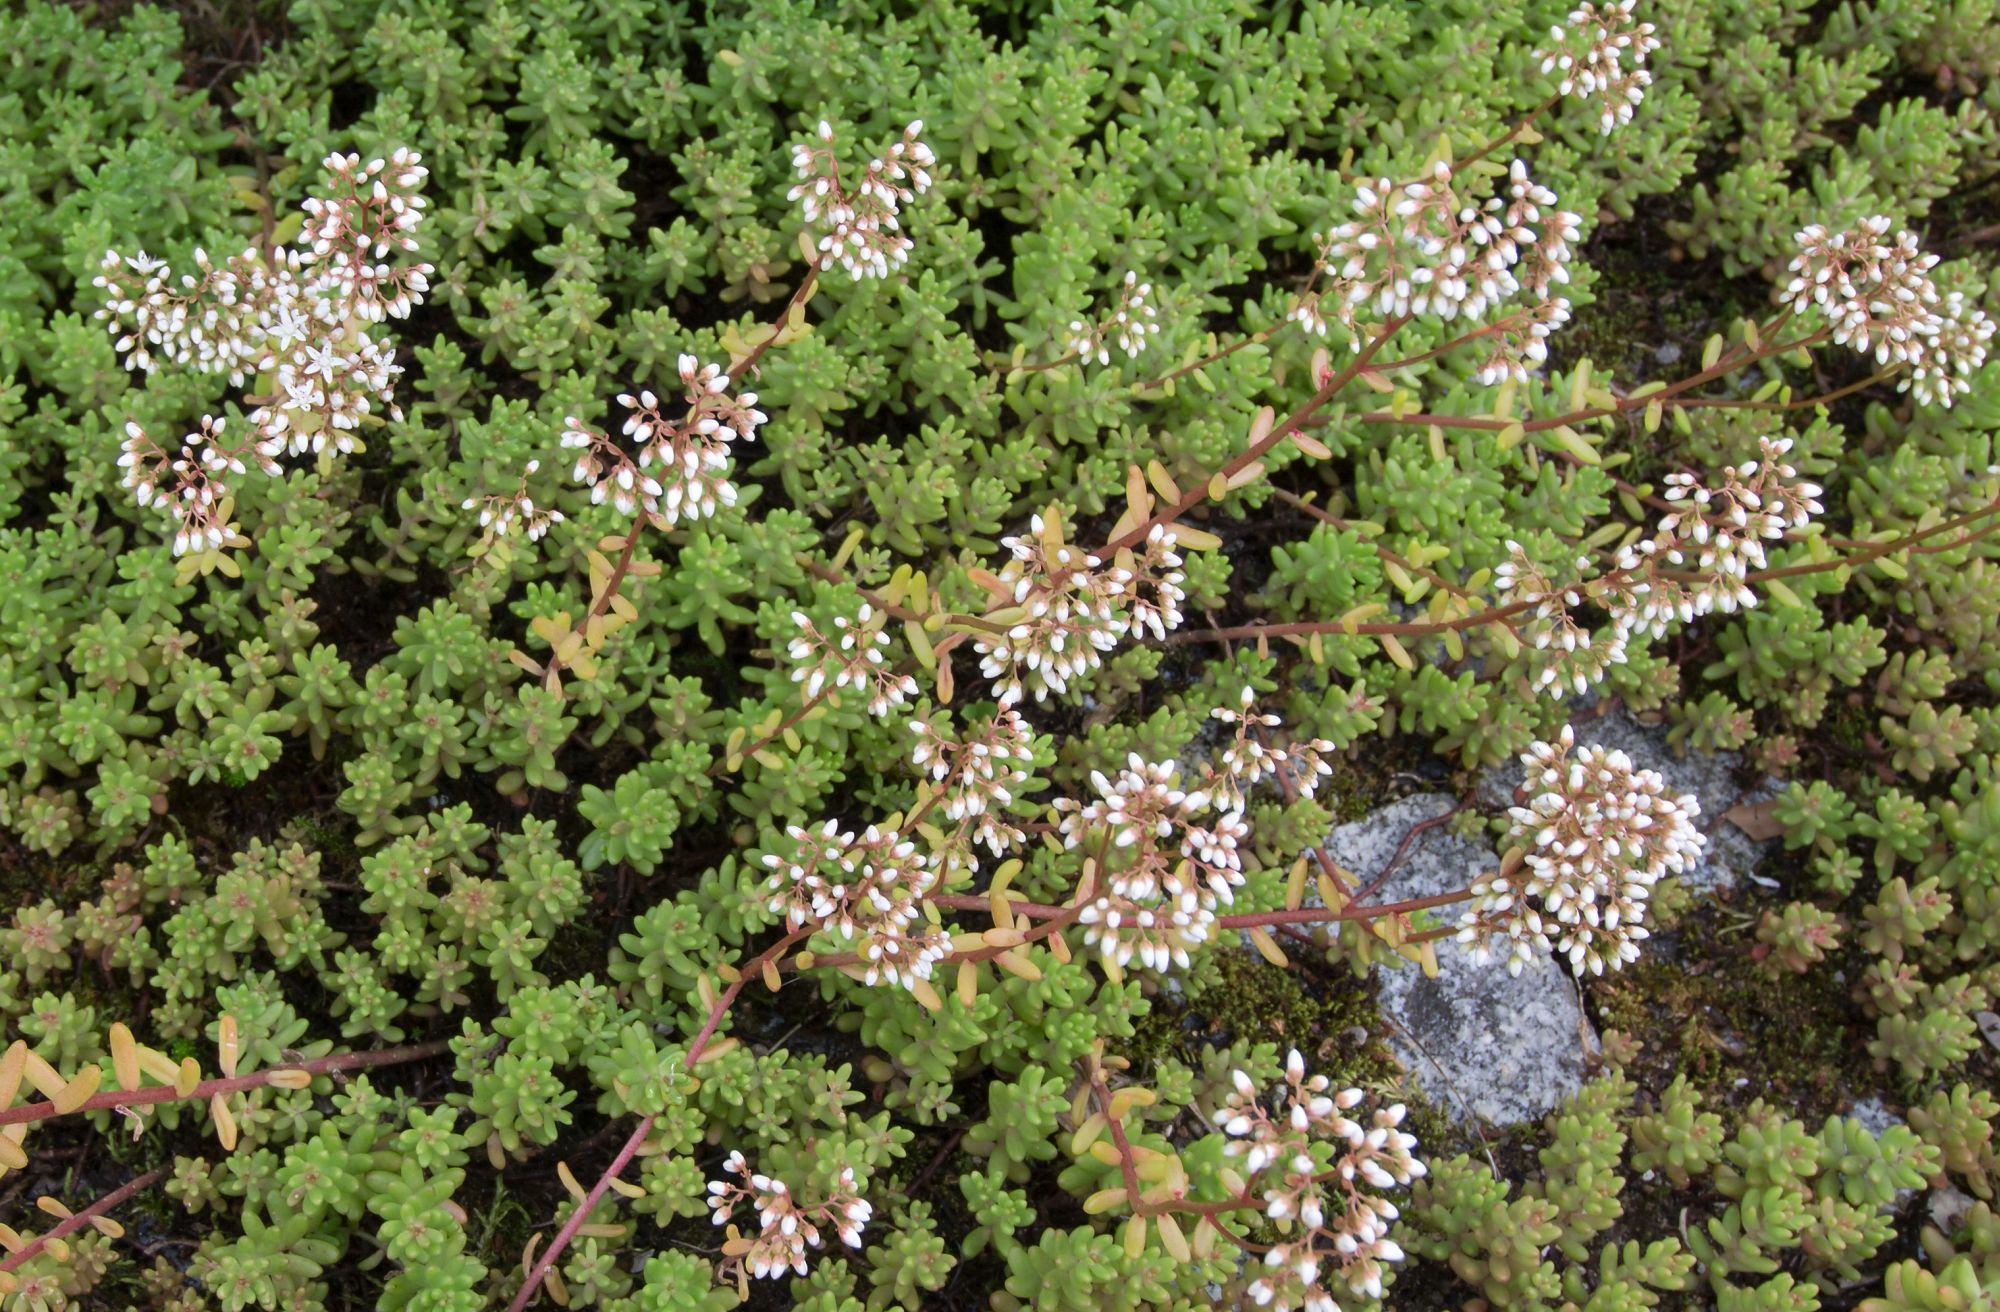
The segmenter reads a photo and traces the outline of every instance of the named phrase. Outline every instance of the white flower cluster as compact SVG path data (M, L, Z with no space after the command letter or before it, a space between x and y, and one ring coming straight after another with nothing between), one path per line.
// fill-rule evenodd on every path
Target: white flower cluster
M1079 914L1087 943L1096 946L1107 961L1121 967L1136 957L1146 967L1160 971L1189 964L1189 951L1206 941L1215 922L1217 906L1233 901L1233 888L1244 883L1238 847L1249 831L1241 808L1220 809L1205 790L1185 791L1175 786L1177 768L1171 763L1148 763L1135 752L1114 780L1095 770L1090 777L1099 797L1085 804L1066 798L1056 800L1064 846L1075 851L1088 836L1103 835L1100 887Z
M1667 475L1664 497L1677 508L1660 519L1657 534L1623 549L1618 559L1619 568L1638 572L1643 560L1660 560L1671 566L1691 565L1698 577L1690 581L1664 571L1655 571L1640 606L1615 612L1628 627L1660 636L1670 618L1688 622L1699 615L1754 607L1758 599L1747 583L1750 571L1768 566L1764 546L1808 525L1813 515L1823 513L1820 485L1799 479L1796 468L1785 460L1794 443L1790 438L1761 438L1759 457L1725 470L1721 486L1710 488L1685 471Z
M798 664L792 674L792 681L804 684L807 699L817 697L828 685L835 689L853 688L866 696L868 713L881 718L919 692L914 677L899 673L887 664L885 652L892 641L883 629L883 619L869 603L863 602L853 622L843 615L834 618L837 636L824 636L806 613L795 610L790 617L801 632L788 643L788 655Z
M1823 509L1820 485L1802 479L1786 458L1793 445L1791 438L1762 438L1759 457L1725 470L1720 486L1708 487L1686 471L1667 475L1664 496L1676 507L1659 521L1655 535L1621 548L1612 573L1585 580L1590 561L1578 557L1571 581L1556 582L1512 540L1507 541L1510 558L1495 569L1495 589L1512 603L1533 605L1519 630L1532 649L1533 688L1560 697L1602 679L1611 666L1627 662L1631 640L1662 637L1671 622L1688 623L1713 612L1732 613L1758 604L1748 576L1768 563L1764 544L1806 527ZM1594 634L1576 618L1585 602L1603 608L1610 623Z
M178 455L170 455L152 441L138 423L127 421L119 459L124 485L133 491L140 507L165 509L174 524L173 552L176 556L249 544L229 517L234 503L228 480L248 472L246 461L255 463L265 475L278 476L277 464L251 443L231 444L225 439L226 419L203 415L199 430L185 435Z
M1265 1252L1263 1273L1246 1290L1254 1306L1315 1312L1339 1312L1334 1283L1356 1298L1376 1299L1382 1295L1382 1265L1403 1260L1403 1251L1387 1234L1399 1212L1393 1203L1373 1191L1405 1185L1428 1172L1414 1153L1416 1139L1399 1128L1406 1112L1401 1103L1376 1110L1364 1123L1348 1115L1364 1100L1360 1089L1334 1092L1326 1076L1307 1076L1300 1052L1289 1052L1277 1114L1273 1115L1256 1083L1238 1069L1218 1118L1230 1139L1224 1153L1245 1163L1245 1194L1260 1189L1266 1215L1285 1238ZM1330 1143L1335 1151L1330 1157L1315 1147Z
M971 843L983 843L997 857L1024 840L1026 834L1007 820L1004 809L1014 801L1013 789L1029 779L1034 756L1031 729L1015 708L1005 706L982 730L955 742L942 735L928 719L913 719L910 726L918 741L912 752L912 763L939 786L939 808L947 820L970 827L966 836Z
M1525 852L1518 867L1480 876L1472 885L1473 899L1457 935L1484 961L1494 956L1493 937L1505 938L1508 972L1517 974L1536 952L1561 951L1577 975L1615 970L1638 956L1638 942L1649 935L1642 922L1651 889L1660 878L1692 869L1706 843L1695 823L1701 808L1693 795L1670 796L1660 773L1636 768L1626 753L1592 746L1575 753L1574 731L1565 725L1557 744L1535 743L1521 757L1529 803L1511 808L1509 844Z
M843 1168L831 1193L815 1206L801 1205L783 1180L752 1171L741 1151L730 1151L724 1169L731 1178L708 1182L707 1193L714 1226L728 1223L738 1207L746 1206L755 1212L760 1230L753 1240L738 1240L731 1230L732 1243L725 1246L726 1265L738 1265L755 1278L779 1278L787 1272L804 1276L808 1249L822 1247L820 1227L830 1225L845 1246L859 1249L863 1227L872 1219L872 1206L857 1194L853 1168Z
M1546 361L1546 338L1570 318L1570 303L1554 290L1569 281L1572 244L1580 239L1580 216L1558 209L1555 194L1529 178L1524 161L1514 160L1499 193L1476 202L1461 195L1451 166L1439 160L1423 178L1400 186L1384 177L1359 184L1352 207L1356 217L1323 235L1311 286L1287 313L1313 335L1325 336L1330 320L1343 326L1355 350L1361 347L1361 314L1477 320L1511 301L1525 302L1490 325L1480 338L1489 352L1476 375L1488 385L1509 377L1525 381L1529 367ZM1324 289L1316 286L1322 275L1330 277Z
M867 165L860 180L851 189L842 181L832 125L822 119L816 130L818 144L802 143L795 148L791 162L801 181L789 189L787 200L800 202L805 222L824 228L816 246L819 268L829 271L837 262L855 280L886 277L891 268L903 265L914 243L901 233L898 217L901 207L931 188L935 156L920 138L922 120L910 122L901 138Z
M1592 564L1586 557L1577 557L1572 564L1578 579L1567 582L1554 581L1542 567L1530 559L1519 542L1510 539L1504 542L1510 556L1494 570L1494 589L1510 604L1526 604L1535 607L1515 629L1531 648L1531 682L1535 691L1549 690L1552 696L1564 696L1572 686L1578 691L1602 679L1611 666L1626 662L1630 628L1615 619L1626 612L1613 611L1614 621L1605 635L1595 635L1576 619L1576 612L1590 593L1590 584L1581 580Z
M127 426L126 481L145 505L165 505L175 513L177 551L187 552L248 543L211 513L229 498L217 476L246 473L251 464L276 477L278 456L356 451L355 429L379 407L400 420L392 393L401 370L390 347L370 335L369 326L406 315L424 298L433 266L414 259L425 202L420 192L428 173L416 152L401 149L364 164L357 155L328 155L323 193L305 200L306 220L296 246L276 252L251 248L216 265L201 248L192 253L197 274L176 275L169 265L139 252L129 259L108 251L93 282L105 295L97 317L106 322L129 369L152 373L162 363L225 376L238 388L259 377L269 389L249 415L250 443L223 455L213 440L187 441L176 459ZM220 434L219 421L204 433Z
M924 915L924 898L939 882L941 862L898 831L871 826L858 838L829 819L816 830L789 826L790 851L764 854L761 864L772 873L767 884L770 911L783 916L790 931L812 924L854 944L864 983L873 985L885 979L906 989L930 978L934 964L950 951L950 936Z
M1634 20L1634 0L1609 0L1602 4L1585 2L1568 15L1568 27L1551 27L1552 48L1536 52L1543 74L1559 73L1559 94L1597 102L1600 127L1605 134L1630 121L1652 77L1644 65L1649 54L1662 46L1652 23Z
M1100 666L1102 656L1130 633L1150 631L1158 638L1181 624L1184 579L1174 533L1156 524L1138 553L1120 553L1128 562L1107 566L1099 557L1062 541L1060 521L1039 514L1032 517L1030 534L1001 539L1013 557L997 577L999 606L984 618L1005 628L1001 633L983 632L973 640L983 676L996 681L1002 706L1012 706L1031 690L1038 701L1067 690L1069 680Z
M1156 308L1148 299L1152 292L1151 284L1140 282L1136 271L1128 271L1120 288L1117 302L1108 316L1094 323L1074 320L1069 324L1070 337L1065 350L1084 364L1094 361L1101 366L1109 364L1113 344L1129 358L1137 358L1149 335L1157 334Z
M1992 320L1958 293L1942 294L1930 276L1940 257L1920 251L1914 234L1903 230L1890 237L1891 220L1876 215L1839 234L1816 224L1795 235L1800 252L1788 265L1793 276L1783 291L1796 313L1817 306L1834 330L1833 341L1874 357L1878 365L1899 364L1908 367L1898 389L1911 391L1920 404L1947 406L1970 390L1970 375L1984 365L1995 326Z
M1285 777L1301 797L1309 798L1315 795L1321 777L1331 775L1333 769L1324 757L1336 750L1333 743L1319 738L1282 746L1265 741L1259 730L1279 728L1283 723L1279 715L1254 711L1255 692L1246 684L1240 696L1241 711L1222 706L1211 709L1211 718L1234 726L1234 737L1222 754L1222 769L1211 772L1208 788L1226 809L1243 809L1246 789L1269 777Z
M527 480L539 471L540 460L529 460L516 489L510 495L471 496L462 501L462 508L468 510L478 507L480 528L496 537L507 537L518 527L530 542L544 537L551 526L566 521L561 511L545 506L538 506L527 489Z
M610 502L621 514L635 515L642 509L659 527L669 528L683 519L694 521L713 516L719 508L736 505L737 491L728 480L730 443L753 437L768 415L755 408L759 396L751 391L729 396L730 377L714 364L700 364L693 355L682 354L677 362L687 408L681 419L669 419L660 412L660 400L652 391L620 395L617 402L631 412L621 432L637 450L636 460L620 443L571 416L566 418L560 445L578 452L571 477L591 489L591 504Z

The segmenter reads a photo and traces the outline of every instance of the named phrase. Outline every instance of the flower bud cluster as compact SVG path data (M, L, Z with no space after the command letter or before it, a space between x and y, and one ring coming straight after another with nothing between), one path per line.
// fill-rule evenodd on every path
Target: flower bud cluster
M791 618L801 631L788 645L788 656L799 665L794 668L791 681L804 684L806 699L812 699L829 686L837 690L851 688L866 696L868 713L880 719L918 693L916 679L889 666L885 654L891 640L883 628L883 618L869 603L863 602L854 621L842 616L834 618L835 636L823 635L805 612L793 611Z
M859 181L850 188L842 179L832 125L823 119L816 128L817 143L802 143L793 150L792 163L800 181L788 190L787 200L800 202L804 221L824 229L816 244L818 267L828 271L838 263L855 280L886 277L892 267L902 266L914 244L899 231L899 209L932 186L935 158L929 146L919 139L921 119L910 123L899 140L867 164Z
M737 1240L725 1247L725 1276L731 1264L760 1279L806 1274L806 1251L822 1247L820 1227L830 1226L845 1246L860 1249L862 1228L872 1219L872 1206L858 1195L852 1167L842 1169L834 1188L822 1201L810 1206L801 1204L784 1181L752 1171L741 1151L731 1151L724 1165L728 1178L709 1182L707 1189L713 1225L725 1225L741 1206L755 1212L760 1232L750 1241Z
M1321 244L1310 288L1287 314L1314 335L1325 336L1330 321L1341 325L1357 351L1363 338L1360 315L1477 320L1517 299L1523 304L1494 322L1481 337L1489 354L1476 373L1488 385L1510 377L1524 381L1529 368L1547 360L1546 338L1570 318L1570 303L1554 290L1569 281L1569 265L1580 234L1580 216L1557 208L1556 195L1530 178L1524 161L1514 160L1498 193L1477 201L1466 196L1449 163L1435 161L1420 180L1400 185L1385 178L1364 181L1356 188L1353 219L1316 238Z
M1255 692L1246 684L1240 696L1241 711L1222 706L1211 709L1211 718L1234 726L1234 737L1222 753L1222 769L1211 771L1208 788L1225 809L1242 810L1247 789L1268 777L1287 779L1298 795L1310 799L1316 792L1321 778L1332 774L1332 767L1324 757L1336 750L1333 743L1319 738L1282 746L1267 741L1261 731L1280 727L1283 721L1279 715L1254 711Z
M1218 906L1233 901L1233 889L1243 883L1239 845L1249 832L1241 807L1221 808L1208 791L1176 788L1177 768L1173 763L1149 763L1134 752L1114 780L1095 770L1090 777L1098 798L1084 804L1065 797L1056 801L1064 847L1076 850L1090 837L1101 837L1100 887L1079 914L1087 943L1096 946L1107 961L1120 968L1136 957L1142 965L1159 971L1189 965L1189 951L1209 939Z
M529 460L517 487L510 495L469 496L462 503L463 510L479 509L479 524L482 530L497 538L509 536L518 527L531 543L545 536L549 528L566 520L561 511L537 504L528 491L527 480L539 471L540 460Z
M230 482L254 464L266 475L278 476L278 466L252 443L231 443L226 437L226 419L204 415L198 431L184 435L178 455L170 455L151 440L138 423L127 421L119 460L124 486L133 491L140 507L165 509L174 525L173 555L249 545L230 518L234 502Z
M1514 541L1508 541L1509 558L1495 569L1495 589L1512 603L1533 605L1518 631L1532 649L1533 686L1558 697L1600 681L1611 666L1627 661L1631 640L1662 637L1671 622L1688 623L1713 612L1731 613L1757 605L1757 595L1749 585L1751 572L1768 565L1764 544L1805 528L1822 509L1820 485L1802 479L1786 458L1794 444L1790 438L1762 438L1758 457L1725 470L1720 485L1710 488L1685 471L1667 475L1664 498L1675 507L1659 521L1655 535L1620 549L1612 573L1585 580L1591 562L1578 557L1571 579L1557 582ZM1610 623L1595 634L1576 617L1585 603L1603 608Z
M938 807L947 820L970 827L968 837L972 842L985 844L996 857L1025 840L1025 834L1006 819L1005 809L1014 801L1014 788L1028 781L1034 757L1032 731L1015 708L1004 706L986 727L955 742L945 736L927 719L913 719L910 726L918 741L912 752L912 763L940 788Z
M787 831L789 850L764 854L761 864L772 872L767 882L770 911L783 916L789 931L812 925L854 944L864 984L873 985L885 979L906 989L930 977L934 964L950 951L950 936L924 914L924 898L940 881L940 861L894 828L870 827L860 836L842 830L830 819L814 831L792 825Z
M1148 300L1152 291L1151 283L1139 282L1137 271L1128 271L1120 288L1117 302L1108 316L1090 325L1078 319L1071 322L1067 352L1086 364L1109 365L1113 345L1134 359L1144 347L1147 337L1158 332L1155 306Z
M139 252L128 260L108 250L92 283L104 292L104 305L95 316L107 322L128 368L151 373L161 360L201 372L228 374L233 385L244 386L250 374L268 371L302 343L338 341L354 321L379 324L386 317L404 318L426 293L432 265L403 259L420 251L416 234L426 201L420 192L428 172L417 153L402 149L363 165L358 155L330 154L323 162L327 176L321 192L303 202L306 221L294 248L274 253L251 248L216 265L201 248L192 256L200 275L175 275L170 265Z
M1677 507L1659 521L1657 534L1623 549L1617 566L1644 578L1639 599L1614 609L1614 620L1629 630L1643 630L1658 638L1671 618L1690 623L1695 616L1755 607L1758 598L1747 582L1750 571L1768 566L1764 544L1806 527L1813 515L1823 513L1821 486L1799 478L1796 468L1785 460L1794 443L1790 438L1761 438L1759 457L1724 470L1722 485L1710 488L1685 471L1667 475L1664 497ZM1652 562L1691 568L1696 577L1645 565Z
M1607 135L1617 126L1629 123L1652 77L1644 65L1649 54L1662 46L1652 23L1634 20L1634 0L1608 0L1603 4L1586 2L1568 15L1568 27L1551 27L1551 49L1535 51L1543 74L1559 74L1559 95L1597 101L1600 128Z
M1559 582L1528 556L1520 543L1510 539L1505 542L1509 555L1494 571L1494 588L1509 603L1534 607L1514 629L1530 649L1530 681L1535 692L1546 690L1558 698L1574 687L1577 692L1601 680L1612 666L1627 661L1629 636L1627 627L1614 622L1605 633L1595 634L1575 617L1586 599L1596 600L1593 584L1582 577L1593 567L1587 557L1577 557L1572 563L1574 578Z
M1649 935L1642 922L1652 886L1662 877L1687 871L1698 861L1707 841L1695 825L1701 807L1693 795L1670 796L1660 773L1636 768L1626 753L1593 746L1575 752L1574 730L1565 725L1557 744L1536 742L1521 757L1528 804L1510 808L1509 844L1523 855L1473 882L1473 902L1462 918L1458 936L1482 961L1495 955L1492 937L1504 938L1509 973L1518 974L1537 952L1561 951L1577 975L1615 969L1638 957L1638 943Z
M1181 623L1184 579L1174 533L1156 524L1138 552L1123 552L1109 568L1099 557L1063 541L1061 521L1052 514L1033 516L1030 534L1001 539L1013 557L988 586L998 604L984 618L1004 628L1000 633L983 632L974 639L974 650L982 657L981 674L996 681L1002 706L1016 705L1031 690L1037 700L1066 691L1070 680L1101 665L1101 655L1137 629L1162 637Z
M1155 525L1136 552L1122 551L1114 558L1114 564L1130 573L1132 586L1127 592L1131 631L1143 635L1149 631L1156 640L1164 640L1166 634L1178 628L1184 619L1182 604L1185 600L1183 558L1177 550L1178 536L1168 527Z
M245 474L251 464L276 477L280 455L349 453L360 448L354 431L379 409L400 420L393 389L401 371L389 346L369 335L369 326L407 315L426 295L433 266L416 259L427 172L418 153L401 149L365 164L355 155L330 154L321 193L305 200L303 228L295 246L282 250L248 249L217 264L200 248L192 254L197 273L176 274L170 265L139 252L128 259L108 251L93 282L105 299L96 316L107 323L128 369L151 373L162 363L225 376L238 388L259 377L269 393L255 398L249 421L256 459L248 446L216 461L216 444L187 442L178 460L127 430L128 486L145 490L140 504L176 507L175 521L178 551L209 551L221 543L248 544L207 512L228 498L212 481L221 473Z
M1839 234L1815 224L1795 235L1800 252L1788 265L1793 275L1783 292L1795 313L1817 307L1832 327L1834 341L1865 355L1872 352L1878 365L1898 364L1907 367L1898 389L1911 391L1920 404L1947 406L1970 389L1970 375L1984 364L1995 323L1959 293L1943 294L1930 276L1940 257L1920 251L1915 234L1900 230L1891 238L1889 218L1876 215Z
M631 412L621 429L637 456L618 441L570 416L566 418L560 445L578 452L571 478L590 488L592 505L610 502L620 514L635 515L642 511L663 529L684 520L698 521L736 503L737 491L728 479L730 445L738 439L751 439L768 416L757 408L757 393L728 394L732 379L715 364L700 364L693 355L681 354L678 363L686 411L678 420L662 415L659 398L649 390L618 396L618 403Z
M1405 1185L1428 1172L1414 1154L1415 1138L1400 1129L1406 1109L1399 1104L1376 1110L1365 1119L1350 1115L1364 1100L1359 1088L1334 1092L1326 1076L1307 1076L1302 1055L1295 1049L1287 1057L1284 1083L1272 1111L1264 1094L1245 1072L1236 1070L1218 1118L1230 1139L1223 1150L1230 1158L1241 1158L1248 1178L1240 1192L1260 1195L1266 1215L1284 1238L1265 1252L1263 1272L1246 1289L1254 1307L1339 1312L1336 1287L1357 1298L1380 1299L1384 1264L1402 1261L1403 1251L1387 1234L1399 1213L1394 1204L1374 1191Z

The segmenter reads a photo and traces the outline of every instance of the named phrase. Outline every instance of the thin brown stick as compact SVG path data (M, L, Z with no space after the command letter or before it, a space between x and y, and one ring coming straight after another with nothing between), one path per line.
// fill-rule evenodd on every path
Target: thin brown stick
M1338 909L1315 907L1221 916L1214 922L1220 929L1242 929L1292 924L1311 924L1368 920L1429 909L1465 900L1471 894L1468 889L1395 903L1364 906L1349 905ZM1047 921L1075 915L1076 907L1009 901L1008 910L1031 920ZM944 909L974 911L985 909L989 904L986 898L974 895L940 895L927 899ZM813 965L837 964L839 958L817 957Z
M1474 416L1455 416L1416 412L1399 415L1389 412L1367 412L1353 417L1355 422L1496 431L1518 424L1524 433L1543 432L1643 409L1654 403L1691 404L1677 399L1684 392L1726 376L1747 365L1820 343L1832 337L1829 328L1802 337L1724 354L1714 365L1664 388L1615 398L1612 407L1588 406L1562 415L1526 421ZM1783 312L1758 332L1761 344L1766 333L1774 333L1789 319L1790 311Z
M788 323L794 307L803 305L816 287L820 271L816 265L809 265L807 273L772 324L774 330L768 337L756 344L746 356L733 364L730 371L732 378L742 378L748 376L774 344Z
M1470 164L1489 156L1518 138L1546 113L1560 102L1561 94L1551 96L1536 107L1503 135L1486 144L1468 156L1452 162L1453 171L1461 171Z
M1399 867L1414 841L1423 833L1442 826L1468 807L1468 803L1462 800L1449 811L1417 821L1410 825L1394 853L1372 880L1354 894L1354 900L1359 902L1379 891Z
M522 1286L509 1305L510 1312L521 1312L546 1278L557 1257L565 1248L609 1189L612 1180L623 1171L649 1136L655 1122L655 1116L647 1115L642 1118L606 1169L558 1232L548 1249L541 1254L527 1274Z
M1158 388L1220 361L1247 347L1267 341L1289 325L1287 320L1246 335L1198 360L1153 379L1134 385L1133 392L1140 392Z
M1501 622L1541 604L1537 601L1499 606L1452 620L1403 623L1358 623L1350 626L1340 621L1318 621L1268 625L1254 624L1210 630L1183 629L1166 640L1174 644L1325 635L1389 635L1403 637L1424 637ZM1908 550L1931 554L1973 544L2000 529L2000 524L1941 546L1924 548L1919 544L1946 533L1953 532L2000 513L2000 503L1995 503L1890 542L1870 544L1866 549L1827 560L1750 572L1745 582L1798 577L1865 565L1878 559Z
M1891 379L1901 371L1899 366L1895 366L1830 392L1783 402L1720 398L1679 398L1673 404L1686 408L1729 408L1775 412L1786 412L1828 404Z

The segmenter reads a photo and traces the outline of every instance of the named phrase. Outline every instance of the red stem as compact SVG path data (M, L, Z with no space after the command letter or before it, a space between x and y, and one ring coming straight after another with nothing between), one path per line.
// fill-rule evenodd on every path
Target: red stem
M156 1168L135 1178L63 1220L45 1235L39 1236L0 1262L0 1272L12 1272L41 1253L49 1242L62 1239L90 1223L91 1219L111 1211L164 1177L165 1168Z
M509 1304L509 1312L523 1312L561 1254L587 1220L610 1187L643 1145L655 1122L654 1115L643 1117L623 1146L530 1269L523 1285ZM749 979L761 975L763 966L781 955L805 936L803 931L792 932L753 959L711 1007L704 1024L695 1036L684 1061L685 1070L695 1069L718 1026Z
M77 1109L81 1112L205 1099L217 1094L226 1094L269 1086L272 1073L296 1069L317 1075L349 1070L404 1064L448 1052L449 1042L441 1040L395 1048L336 1054L310 1061L284 1064L249 1075L203 1081L184 1097L171 1085L158 1085L134 1091L115 1091L94 1095ZM44 1121L59 1115L51 1102L43 1101L0 1110L0 1126Z
M1226 480L1250 466L1300 428L1303 423L1330 401L1367 367L1370 361L1408 320L1409 315L1393 319L1341 370L1333 375L1297 410L1263 437L1217 471ZM1144 522L1103 546L1096 554L1108 560L1117 550L1142 544L1153 527L1175 521L1208 498L1208 482L1204 481L1187 491L1172 508L1157 512Z

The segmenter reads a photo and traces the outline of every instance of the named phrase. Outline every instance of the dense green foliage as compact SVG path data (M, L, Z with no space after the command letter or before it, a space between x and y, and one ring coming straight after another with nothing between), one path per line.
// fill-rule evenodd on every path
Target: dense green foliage
M110 1070L116 1021L174 1061L247 1073L387 1045L435 1044L421 1059L236 1100L226 1152L202 1106L165 1102L139 1123L96 1109L35 1130L28 1167L0 1181L9 1226L31 1230L25 1188L79 1207L144 1171L164 1182L125 1207L126 1241L86 1231L27 1262L6 1304L194 1309L501 1307L643 1116L647 1147L564 1253L544 1297L618 1312L721 1311L736 1305L704 1200L725 1155L832 1198L851 1168L875 1215L857 1251L752 1296L821 1310L1198 1308L1251 1277L1227 1240L1192 1253L1103 1193L1121 1174L1077 1132L1093 1112L1091 1075L1147 1093L1110 1114L1151 1162L1179 1161L1191 1199L1224 1198L1221 1116L1234 1068L1276 1082L1286 1049L1413 1115L1433 1174L1400 1199L1408 1305L1808 1310L1865 1281L1871 1312L1933 1312L2000 1297L2000 1222L1983 1206L1919 1235L1929 1186L1991 1199L1996 1055L1977 1018L2000 996L2000 537L1929 538L1924 548L1800 574L1754 609L1677 628L1598 690L1668 727L1680 751L1743 753L1746 790L1767 774L1784 849L1727 911L1655 901L1681 960L1789 997L1809 983L1837 999L1818 1015L1854 1052L1813 1107L1786 1106L1781 1042L1654 1080L1610 1041L1606 1071L1494 1175L1475 1139L1431 1110L1445 1094L1377 1039L1369 971L1411 967L1359 923L1284 939L1291 975L1238 949L1236 932L1168 979L1103 967L1078 935L938 977L936 1004L831 971L751 981L693 1074L682 1065L735 969L780 937L760 858L793 824L857 827L920 803L903 720L807 696L785 652L798 610L828 625L870 591L909 596L910 570L957 612L1032 515L1057 506L1078 541L1104 541L1128 500L1129 470L1194 489L1311 391L1316 345L1281 325L1355 178L1404 176L1503 136L1551 91L1532 53L1569 0L893 4L781 0L242 0L217 10L25 3L0 16L0 1025L57 1071ZM1999 307L2000 12L1982 0L1641 0L1665 44L1635 122L1605 136L1590 113L1557 105L1516 143L1566 207L1586 217L1570 295L1578 317L1519 396L1523 419L1689 372L1711 333L1741 343L1792 255L1792 233L1880 214L1924 234L1942 286ZM1493 404L1451 354L1374 376L1311 429L1325 456L1273 453L1265 475L1188 519L1222 541L1186 556L1188 628L1441 613L1432 576L1487 599L1511 539L1544 559L1602 551L1649 510L1666 471L1718 470L1782 431L1826 494L1826 534L1770 545L1778 570L1992 509L2000 498L2000 365L1949 409L1917 408L1890 386L1791 411L1715 406L1570 432L1363 421L1370 408L1483 417ZM330 151L419 148L429 166L431 301L393 329L403 416L366 430L367 452L244 485L241 573L186 577L117 467L125 423L186 432L202 413L241 415L241 390L196 372L128 373L103 327L91 283L107 248L181 258L283 232ZM1257 793L1233 911L1287 906L1287 874L1337 819L1391 795L1410 768L1468 796L1481 771L1555 736L1574 707L1529 691L1534 657L1489 628L1399 643L1337 632L1303 643L1130 642L1032 714L1021 860L950 883L1055 904L1070 896L1080 855L1045 841L1051 796L1089 796L1093 772L1211 755L1210 716L1250 687L1334 772L1316 797ZM516 664L541 661L594 594L590 552L630 521L564 482L566 415L607 427L628 390L673 390L677 357L728 361L769 322L804 274L790 149L824 119L872 148L913 118L940 161L932 192L905 214L909 265L880 282L828 277L791 336L758 361L756 441L736 447L738 505L642 539L625 587L637 618L558 694ZM1136 362L1037 369L1131 268L1155 288L1159 333ZM533 496L567 517L537 545L490 551L466 501L512 488L531 459ZM1868 376L1849 354L1763 359L1726 398L1803 398ZM941 733L991 719L991 691L963 650L942 696L933 659L918 709ZM1876 1095L1904 1111L1873 1134L1830 1104ZM1411 324L1395 353L1418 357L1456 334ZM1671 1069L1679 1016L1643 1038Z

